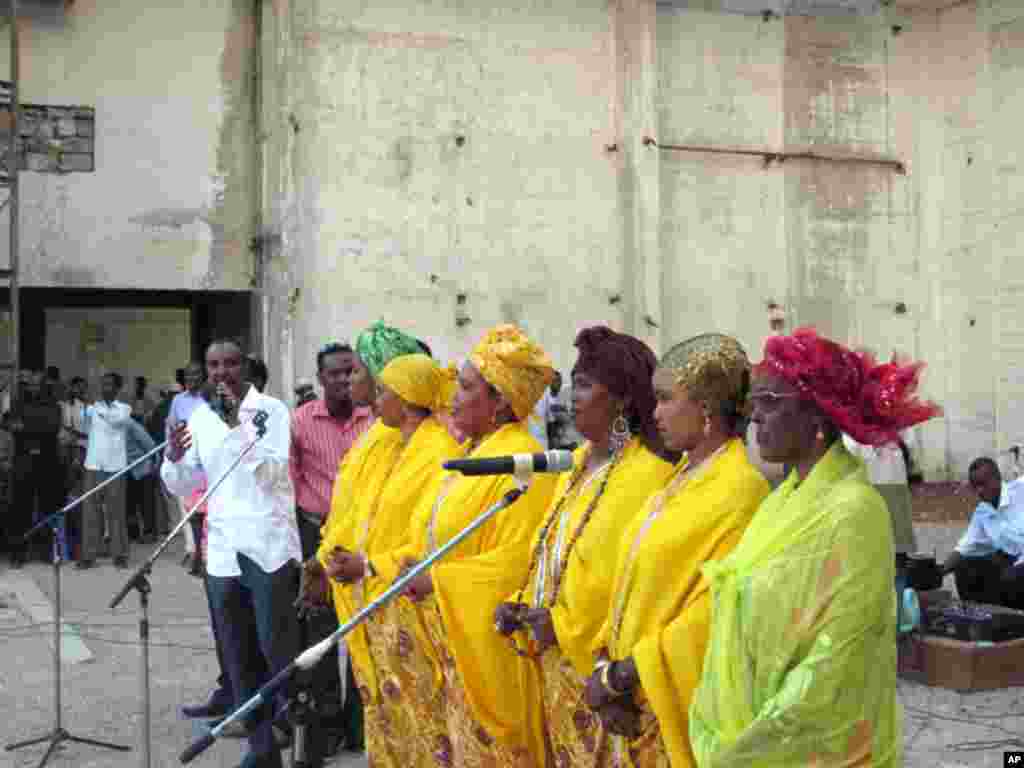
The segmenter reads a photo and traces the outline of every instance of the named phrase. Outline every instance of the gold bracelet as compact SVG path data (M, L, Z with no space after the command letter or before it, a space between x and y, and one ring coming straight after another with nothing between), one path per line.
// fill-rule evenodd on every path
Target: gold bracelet
M367 555L363 555L362 559L364 567L364 578L368 577L375 578L377 573Z
M618 690L611 684L610 678L610 674L613 662L609 662L606 666L603 667L600 678L602 686L612 697L617 698L624 696L627 692Z

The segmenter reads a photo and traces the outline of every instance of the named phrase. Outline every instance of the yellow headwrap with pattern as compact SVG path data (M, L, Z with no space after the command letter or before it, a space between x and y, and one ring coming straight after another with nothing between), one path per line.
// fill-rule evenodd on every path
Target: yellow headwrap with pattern
M379 381L408 403L437 412L449 410L455 390L455 377L453 369L442 369L436 361L424 354L407 354L395 358L384 367L379 376Z
M501 393L509 402L517 418L521 421L527 418L545 390L553 380L555 373L551 359L541 348L514 325L505 324L496 327L487 332L470 355L470 361L477 369L485 380Z

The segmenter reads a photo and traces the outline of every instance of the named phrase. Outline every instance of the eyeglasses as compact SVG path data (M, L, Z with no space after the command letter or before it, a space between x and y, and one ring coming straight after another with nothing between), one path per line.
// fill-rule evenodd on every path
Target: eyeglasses
M781 401L801 397L800 393L779 393L771 391L763 390L762 391L754 392L749 395L749 400L754 404L760 404L764 407L771 408L778 406Z

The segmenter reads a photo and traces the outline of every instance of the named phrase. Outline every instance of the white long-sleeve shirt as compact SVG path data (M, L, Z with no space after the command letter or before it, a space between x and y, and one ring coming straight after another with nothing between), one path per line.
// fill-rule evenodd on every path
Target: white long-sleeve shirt
M1024 480L1019 479L1002 485L998 508L984 501L979 502L972 516L968 527L954 548L964 557L981 557L988 556L1000 551L1014 557L1016 565L1024 564Z
M86 408L83 423L88 434L87 452L84 466L88 471L119 472L127 466L126 430L131 416L131 408L128 404L117 401L109 403L99 401Z
M231 430L205 402L194 410L188 422L193 444L178 463L164 458L160 476L174 495L187 496L204 482L204 477L212 487L258 433L251 420L260 409L268 414L265 434L208 500L207 572L213 577L240 576L237 556L243 553L267 573L274 572L291 560L301 562L301 552L294 510L294 491L289 475L290 417L286 406L280 401L262 394L251 386L239 408L239 425Z

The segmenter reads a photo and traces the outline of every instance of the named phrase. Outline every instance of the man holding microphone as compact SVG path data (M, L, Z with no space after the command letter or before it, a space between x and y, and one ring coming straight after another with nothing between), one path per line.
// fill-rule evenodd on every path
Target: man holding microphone
M169 491L184 497L203 481L203 474L215 484L246 450L250 449L209 499L206 567L213 619L223 644L224 662L239 704L251 697L266 680L288 664L301 651L298 620L292 606L297 596L301 553L294 513L294 493L289 474L290 416L284 403L263 394L245 380L245 359L240 344L230 339L212 342L206 352L207 375L216 392L210 403L197 406L186 424L174 425L161 472ZM281 768L282 762L272 734L272 706L266 705L252 715L249 724L250 751L241 764L243 768ZM259 421L265 418L265 435L259 437Z

